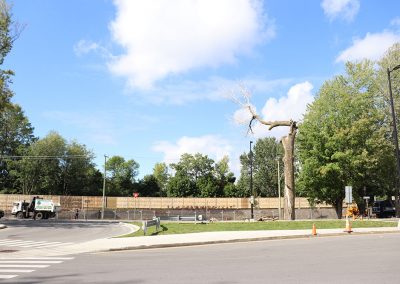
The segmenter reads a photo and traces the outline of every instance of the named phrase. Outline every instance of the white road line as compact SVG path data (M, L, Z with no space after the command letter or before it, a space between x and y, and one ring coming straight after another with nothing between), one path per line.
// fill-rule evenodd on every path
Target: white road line
M0 260L0 264L35 264L55 264L62 263L62 261L39 260L34 260L30 261L24 260Z
M48 265L33 265L29 264L25 265L21 264L0 264L0 268L20 268L18 267L25 268L31 268L29 267L36 268L45 268L50 266Z
M0 245L17 244L27 244L28 242L31 243L35 243L32 241L28 241L14 240L11 240L7 241L2 241L1 240Z
M44 241L36 242L20 241L7 241L9 242L4 242L0 243L0 245L10 246L14 246L29 245L39 245L44 244L49 242Z
M71 243L64 243L52 244L48 244L36 246L36 248L45 248L49 247L62 246L72 245L74 243L69 242ZM21 246L24 247L26 246Z
M0 273L29 273L35 271L35 270L18 269L0 269Z
M16 242L27 243L34 243L38 241L23 240L13 239L2 239L1 238L0 243L12 243Z
M75 243L69 242L64 243L62 242L58 242L38 241L30 241L12 240L8 240L6 241L0 242L0 246L18 247L27 248L44 248L51 247L74 244Z
M17 275L0 275L0 279L9 279L19 276Z
M73 257L14 257L16 258L12 257L14 258L0 258L0 260L4 260L8 259L13 260L71 260L75 258Z
M38 241L38 243L23 245L20 247L40 247L50 245L60 245L63 243L61 242L43 242L39 243Z

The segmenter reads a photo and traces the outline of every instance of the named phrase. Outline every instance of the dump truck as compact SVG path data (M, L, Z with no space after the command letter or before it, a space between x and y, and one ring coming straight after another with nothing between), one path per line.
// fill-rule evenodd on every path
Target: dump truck
M27 202L24 200L17 201L13 203L13 207L11 213L19 219L30 218L41 220L39 219L46 219L55 217L57 212L61 211L61 204L55 203L51 200L41 198L38 196L33 198L31 202Z

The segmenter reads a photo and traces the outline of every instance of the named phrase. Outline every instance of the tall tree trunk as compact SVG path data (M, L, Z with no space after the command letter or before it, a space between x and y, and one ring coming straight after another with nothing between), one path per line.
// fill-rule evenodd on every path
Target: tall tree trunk
M284 149L284 159L283 157L284 165L285 188L284 193L284 215L286 220L295 220L295 194L294 171L294 144L297 128L292 126L291 127L288 136L284 136L281 141Z
M295 220L295 194L294 171L294 144L297 131L297 125L296 121L291 120L283 121L267 121L262 119L256 112L252 107L248 99L249 96L245 90L243 92L244 97L247 99L247 104L243 105L249 110L252 115L252 118L249 124L249 129L252 133L252 124L255 120L262 124L269 126L269 130L281 126L286 126L290 127L289 134L283 137L281 141L284 148L285 155L283 159L284 163L285 191L284 189L284 214L286 220Z
M339 199L341 200L336 200L333 205L334 205L334 206L338 219L341 219L342 218L343 204L343 199Z

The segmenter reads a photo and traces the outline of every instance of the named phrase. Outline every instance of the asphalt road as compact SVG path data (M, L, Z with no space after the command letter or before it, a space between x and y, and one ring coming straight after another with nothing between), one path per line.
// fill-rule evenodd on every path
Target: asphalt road
M5 283L161 283L165 284L194 283L314 283L398 283L400 278L399 260L400 254L400 233L374 235L353 235L337 237L321 237L305 239L283 240L242 243L160 249L156 249L80 255L64 260L60 263L19 276Z
M1 240L7 239L8 240L35 241L62 242L82 242L96 239L117 236L131 232L129 228L125 226L121 226L118 222L106 222L95 221L93 222L79 221L47 220L5 220L1 219L0 223L6 225L8 228L0 230L0 248L2 245Z

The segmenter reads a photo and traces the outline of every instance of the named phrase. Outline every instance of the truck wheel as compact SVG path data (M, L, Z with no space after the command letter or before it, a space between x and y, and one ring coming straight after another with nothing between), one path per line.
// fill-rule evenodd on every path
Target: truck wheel
M41 212L37 212L35 215L34 219L41 220L43 217L43 213Z
M23 212L19 212L16 214L16 218L19 219L23 219L24 217L24 216Z

